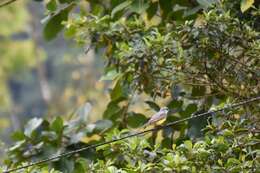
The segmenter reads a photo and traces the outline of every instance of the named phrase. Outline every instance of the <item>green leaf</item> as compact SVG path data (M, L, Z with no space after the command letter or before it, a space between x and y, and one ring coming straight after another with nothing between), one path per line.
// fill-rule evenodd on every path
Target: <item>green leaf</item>
M184 10L177 10L171 13L171 19L175 21L184 21L185 20L183 16L184 16Z
M83 173L87 172L89 160L85 158L80 157L80 159L79 157L76 161L76 166L75 166L76 168L78 164L81 165L82 170L77 172L79 173Z
M68 27L67 27L64 32L65 39L66 38L70 38L74 37L77 32L77 26L72 25Z
M213 145L216 151L219 152L226 152L224 151L228 150L229 146L227 142L225 141L224 140L223 136L219 136L216 140L216 143Z
M148 8L146 12L147 12L147 16L149 20L150 19L156 14L158 7L158 2L150 2L149 8Z
M81 132L71 134L69 143L71 144L75 144L79 142L85 135L86 137L86 134L84 132L80 131Z
M202 9L204 8L202 6L198 6L196 7L195 7L191 9L185 10L184 14L182 15L185 17L189 17L189 18L193 16L195 17L198 12Z
M149 4L145 1L138 1L140 0L136 1L137 0L133 1L129 8L131 12L136 12L134 13L140 14L144 12L149 6Z
M172 139L170 138L166 137L162 140L161 144L163 148L171 148L172 146Z
M228 137L233 137L234 135L234 134L231 130L227 129L226 128L223 132L223 136Z
M56 133L52 131L44 131L41 133L42 139L42 140L47 141L54 141L58 139L58 137L57 133Z
M9 151L13 151L22 147L26 142L26 140L24 140L16 142L14 146L13 146L8 149Z
M172 7L173 7L172 1L163 0L159 0L159 3L162 15L163 18L166 18L168 14L172 11Z
M108 173L118 173L120 171L114 166L109 166L107 169Z
M85 168L85 165L81 163L77 162L76 161L75 166L73 173L83 173L87 171Z
M204 96L206 91L206 87L204 86L193 86L192 91L192 92L191 96L195 97Z
M108 71L107 71L105 75L101 76L100 81L113 80L115 80L119 75L120 77L120 73L118 73L116 69L112 69Z
M181 100L172 100L168 105L167 107L171 109L181 109L183 104L183 101Z
M195 104L190 104L186 107L185 111L181 111L180 113L182 117L192 116L190 115L195 112L196 110L197 112L197 105Z
M229 158L227 161L226 166L229 167L234 166L240 164L240 161L235 158Z
M56 119L52 122L51 127L50 125L51 130L55 131L57 134L61 134L63 130L63 121L61 117L56 117Z
M147 117L146 119L145 115L138 113L130 112L128 115L127 119L127 123L130 127L135 128L136 128L144 124L147 120Z
M160 110L160 106L158 106L155 102L151 101L145 101L145 103L149 105L149 107L156 111L159 111Z
M57 8L57 5L56 0L49 0L46 4L46 8L50 11L54 12Z
M43 120L42 118L34 118L30 120L29 121L25 126L24 134L28 137L31 137L32 134L34 130L35 130L42 124Z
M126 1L120 4L113 9L111 13L111 15L112 19L115 15L117 13L123 10L127 7L131 5L130 4L133 2L129 0Z
M190 140L186 140L185 142L184 140L184 144L185 148L187 148L190 152L192 150L192 146L193 146L191 141Z
M217 1L214 0L197 0L198 3L205 8L207 8L211 6L213 6L211 5Z
M95 15L96 16L101 16L102 13L103 15L104 10L105 10L103 5L97 2L98 3L92 3L91 8L91 13Z
M46 40L51 40L56 37L59 32L64 28L64 24L63 26L62 22L67 20L68 19L68 15L71 9L73 8L74 4L70 4L65 8L61 10L56 14L54 15L49 19L44 27L43 33Z
M108 129L112 127L113 123L109 120L108 120L102 119L104 120L99 120L96 122L95 123L95 132L97 132L97 133Z
M110 95L111 96L111 100L114 100L123 99L123 100L127 98L127 93L128 89L127 88L121 80L118 80Z
M117 119L113 119L113 117L115 118L119 116L119 114L121 110L121 109L117 104L117 102L113 101L111 101L108 105L106 109L103 114L103 118L109 119L114 121ZM118 116L115 117L115 115L118 115Z
M73 159L61 159L59 163L59 168L61 172L66 173L72 173L75 168L74 161Z
M11 134L11 138L16 141L19 141L25 139L25 137L24 133L20 131L17 131Z
M243 13L249 9L249 8L253 6L254 2L254 0L241 0L241 2L240 6L241 10Z

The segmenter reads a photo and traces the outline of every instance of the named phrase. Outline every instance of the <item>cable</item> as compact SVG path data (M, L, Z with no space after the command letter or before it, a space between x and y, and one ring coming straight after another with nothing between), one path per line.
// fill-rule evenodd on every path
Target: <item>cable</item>
M1 4L0 3L0 8L8 5L18 0L10 0L5 2Z
M253 98L240 102L230 105L228 105L220 109L210 111L195 115L192 115L189 117L172 122L167 124L163 126L157 127L139 132L116 139L91 145L75 150L68 152L63 153L59 155L48 158L38 161L22 166L4 171L2 172L4 173L8 173L26 168L44 163L49 162L53 160L68 156L74 154L93 148L112 143L129 138L147 133L160 130L171 126L176 124L180 123L196 118L211 114L212 116L215 113L223 111L227 109L231 109L253 102L260 100L260 96Z

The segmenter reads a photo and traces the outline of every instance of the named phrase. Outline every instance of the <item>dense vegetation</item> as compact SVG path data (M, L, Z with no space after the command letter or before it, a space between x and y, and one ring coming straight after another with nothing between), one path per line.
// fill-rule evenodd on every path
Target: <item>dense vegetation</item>
M163 106L168 106L172 112L168 117L166 123L171 122L246 99L258 96L260 92L260 42L259 38L260 18L259 3L249 0L234 1L228 0L168 0L125 0L90 0L84 1L62 0L44 0L47 15L43 33L47 40L54 39L63 28L65 36L86 47L86 54L90 48L102 53L106 60L105 73L100 80L110 81L114 84L110 92L110 101L103 115L103 119L89 124L90 107L88 103L79 108L70 119L64 120L60 116L51 121L40 118L33 118L26 125L23 131L18 131L12 134L15 144L9 148L5 161L5 168L14 168L27 163L74 150L87 145L118 138L131 133L147 121L148 116L136 111L131 107L137 96L144 95L146 104L156 112ZM138 136L82 152L38 166L28 168L26 172L66 172L70 173L93 172L212 172L256 172L260 170L259 135L259 103L253 103L234 110L229 110L209 116L196 118L169 128L143 136Z

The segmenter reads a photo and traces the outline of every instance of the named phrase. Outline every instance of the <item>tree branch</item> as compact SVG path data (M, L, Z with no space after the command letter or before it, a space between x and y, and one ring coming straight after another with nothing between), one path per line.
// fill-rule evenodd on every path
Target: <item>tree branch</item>
M16 1L18 0L10 0L8 1L7 1L3 3L0 4L0 8L8 5L15 2Z

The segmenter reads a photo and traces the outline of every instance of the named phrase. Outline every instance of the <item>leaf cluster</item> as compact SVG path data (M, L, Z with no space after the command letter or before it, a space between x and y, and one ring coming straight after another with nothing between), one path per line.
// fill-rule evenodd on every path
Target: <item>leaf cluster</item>
M152 144L147 137L137 136L113 143L104 145L96 148L95 152L97 153L98 157L91 158L89 152L85 153L77 153L80 155L63 158L50 164L48 170L45 165L33 167L27 170L42 173L53 168L58 171L75 173L94 172L107 172L111 173L116 172L156 172L160 171L165 172L221 172L225 171L234 172L255 172L260 169L259 156L259 134L254 131L250 122L244 119L238 119L235 121L226 121L219 124L213 123L208 125L204 130L206 134L203 138L194 140L184 139L178 143L174 143L168 148L163 147L161 143ZM133 133L128 130L120 130L114 129L105 134L105 142ZM49 154L53 154L55 150L50 150L50 143L45 142L44 135L42 139L45 152L49 151ZM29 123L27 128L32 127L27 132L37 127ZM52 124L59 124L57 118ZM20 161L26 162L26 158ZM59 128L55 127L54 131ZM22 152L18 150L15 152Z

